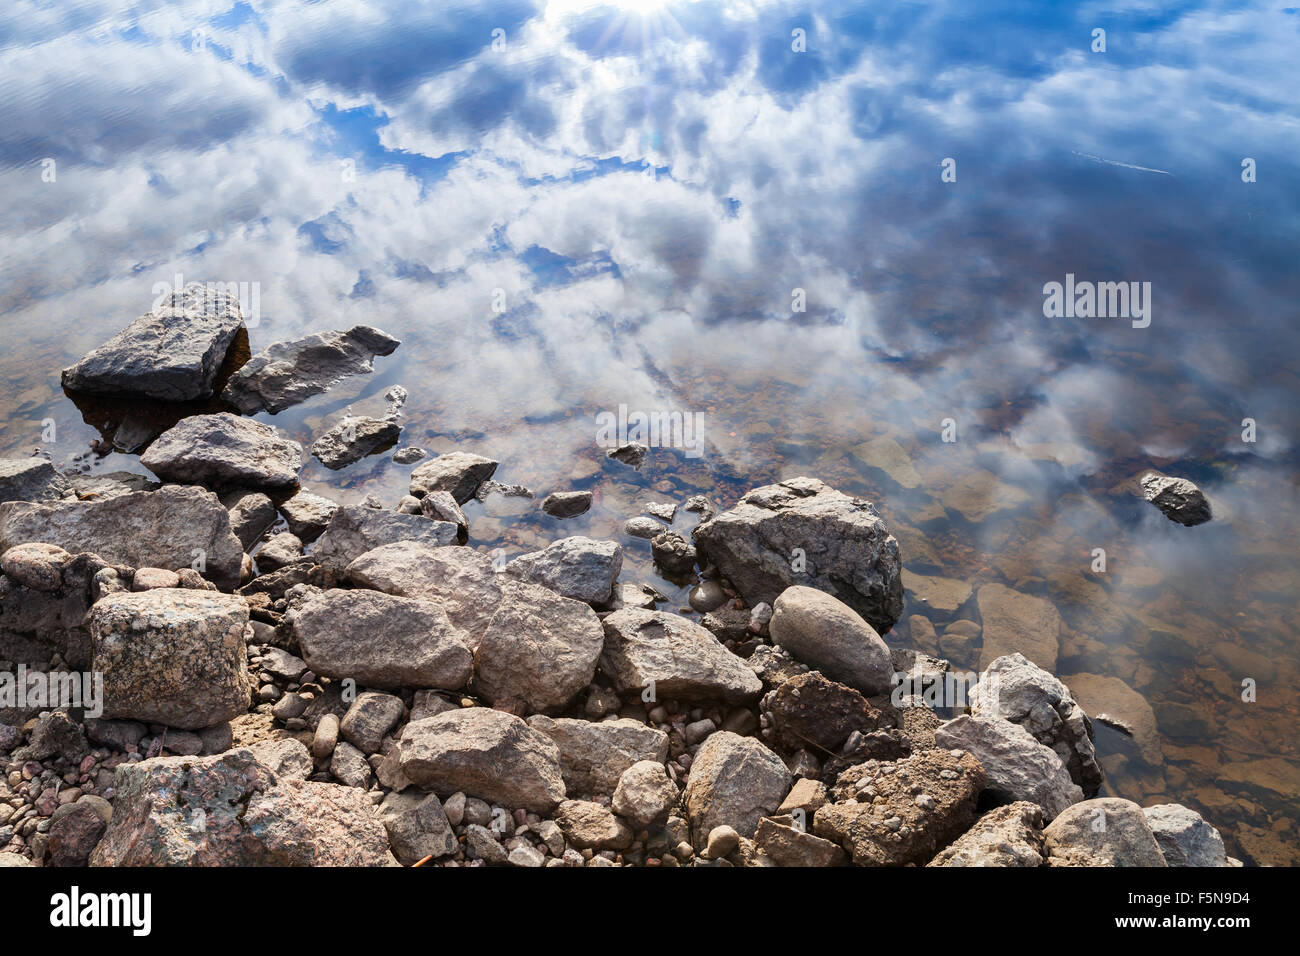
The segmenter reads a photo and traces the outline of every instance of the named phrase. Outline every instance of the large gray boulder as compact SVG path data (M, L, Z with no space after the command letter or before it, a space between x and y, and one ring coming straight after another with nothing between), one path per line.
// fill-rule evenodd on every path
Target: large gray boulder
M505 572L508 576L541 584L564 596L591 603L604 604L611 600L614 586L622 567L623 549L616 542L597 540L581 536L573 536L556 541L541 551L521 555L508 563Z
M346 566L346 579L354 586L373 589L391 594L439 603L445 609L452 623L461 630L471 648L477 648L501 601L500 578L487 554L458 546L431 546L415 541L399 541L368 550Z
M93 552L109 563L131 567L152 567L176 570L193 566L220 588L231 589L239 584L243 547L231 530L228 513L214 493L195 487L168 486L155 491L135 492L101 500L36 503L18 502L0 503L0 554L16 545L31 542L51 543L73 553Z
M1197 812L1180 804L1163 804L1157 806L1144 808L1143 812L1168 866L1173 867L1229 867L1225 846L1220 833Z
M894 671L888 647L872 627L850 607L828 593L811 587L793 586L783 591L775 601L769 627L772 641L809 666L821 670L826 676L850 686L869 696L889 692Z
M141 458L141 463L161 479L184 484L200 484L217 487L280 488L295 485L302 462L302 448L299 443L282 437L277 428L228 413L186 417L158 437Z
M760 819L774 813L791 789L792 777L782 760L755 738L745 737L726 731L721 731L708 736L692 763L684 798L693 844L698 852L706 846L709 833L717 826L730 826L743 837L753 837Z
M103 719L123 718L160 723L183 729L202 729L243 715L249 706L252 686L246 667L245 632L249 620L247 603L241 597L208 591L165 588L136 593L124 592L105 596L89 610L94 670L103 674Z
M562 709L590 684L605 641L600 620L588 605L562 596L540 585L509 581L503 590L502 598L475 651L476 689L490 702L511 698L521 701L534 713Z
M276 413L326 391L346 377L371 373L375 355L388 356L400 345L399 340L376 328L359 325L349 330L315 333L296 340L274 343L252 357L232 376L222 393L222 398L248 415L264 410Z
M734 507L699 525L693 533L696 545L752 606L763 601L770 604L791 585L805 585L830 593L861 615L879 634L889 632L903 612L904 596L898 543L870 501L841 494L817 479L801 477L754 489L741 498Z
M455 544L457 537L457 526L449 522L432 520L422 515L412 515L360 506L340 506L335 511L325 532L319 538L312 553L312 559L324 567L341 572L358 557L383 545L401 541L414 542L433 547Z
M1050 866L1063 867L1164 867L1168 865L1141 808L1130 800L1109 797L1089 800L1074 805L1062 812L1044 831Z
M679 615L636 608L625 608L605 616L603 620L605 639L599 667L612 679L619 693L642 692L653 683L656 697L665 699L720 700L736 704L752 701L762 693L762 682L741 658L727 650L707 629Z
M499 462L472 453L454 452L439 456L416 467L410 477L409 493L419 499L432 491L447 491L454 496L458 504L463 505L473 497L479 486L493 476Z
M65 498L71 490L69 482L49 461L38 457L12 459L8 458L0 459L0 503L12 501L26 501L30 502Z
M552 812L566 796L555 744L545 735L529 727L522 719L494 709L474 707L454 710L407 724L398 743L401 772L416 785L445 797L459 791L513 810L522 808L543 814Z
M361 685L385 689L410 688L456 689L464 686L472 673L472 653L461 632L452 625L442 607L435 603L394 596L375 591L334 589L310 593L291 608L287 618L307 664L315 673L334 678L351 678Z
M62 372L62 385L68 390L101 395L132 396L178 402L212 397L217 374L243 323L237 296L195 283L172 295L159 307L137 319L111 339Z
M613 794L623 773L635 763L650 760L662 765L668 754L668 737L664 732L635 720L624 718L595 722L572 718L552 718L537 714L527 720L528 727L547 736L556 745L562 774L568 796L609 796Z

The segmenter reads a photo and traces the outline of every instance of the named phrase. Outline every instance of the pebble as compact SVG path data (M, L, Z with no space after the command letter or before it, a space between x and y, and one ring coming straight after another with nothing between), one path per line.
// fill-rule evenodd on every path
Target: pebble
M739 848L740 838L739 834L733 827L722 825L712 829L708 835L705 856L711 860L717 860L728 856Z
M311 747L313 755L318 759L325 759L331 756L338 742L339 728L339 718L333 714L325 714L318 723Z
M451 826L460 826L464 820L467 798L463 792L455 792L443 802L443 810Z

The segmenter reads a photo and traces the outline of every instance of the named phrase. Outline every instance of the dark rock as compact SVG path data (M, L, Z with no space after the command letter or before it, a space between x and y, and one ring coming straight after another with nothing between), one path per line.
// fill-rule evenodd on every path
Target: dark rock
M311 447L311 454L329 469L338 470L394 443L400 434L400 426L392 421L367 417L348 417L321 436Z
M1143 498L1155 506L1172 521L1188 527L1199 525L1210 521L1212 517L1210 504L1198 487L1187 479L1177 478L1150 472L1140 477L1140 487Z
M11 501L38 501L64 498L70 493L71 487L67 479L43 458L33 457L21 459L0 458L0 503Z

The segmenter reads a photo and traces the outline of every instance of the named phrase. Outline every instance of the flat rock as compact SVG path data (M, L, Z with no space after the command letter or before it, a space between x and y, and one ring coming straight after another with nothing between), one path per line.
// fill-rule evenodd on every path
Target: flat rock
M1163 754L1154 710L1144 697L1119 678L1096 674L1078 673L1061 678L1077 702L1094 720L1119 727L1133 738L1144 760L1155 767L1163 764Z
M772 640L800 661L821 671L832 679L846 684L869 696L887 692L891 689L894 670L887 646L871 625L850 607L827 592L805 586L794 586L786 589L776 598L769 627Z
M607 850L625 849L631 844L634 834L627 824L619 819L606 807L594 802L578 800L565 800L560 804L555 817L568 842L578 849Z
M308 666L317 674L335 678L351 678L364 686L391 689L407 687L453 689L464 686L472 671L472 653L460 631L454 627L439 604L390 595L375 591L332 589L311 594L290 613L290 625Z
M189 416L161 434L140 459L141 463L161 479L178 483L253 488L283 488L295 485L302 462L302 448L299 443L282 437L276 427L226 413Z
M847 865L848 856L838 844L794 827L786 819L766 817L759 821L755 833L754 840L758 847L780 867L823 867Z
M869 500L847 496L812 478L796 478L751 490L732 508L697 526L693 533L696 545L752 607L761 602L771 604L791 585L805 585L828 592L856 611L880 634L890 630L904 611L899 544L889 532L884 521ZM791 561L797 549L803 554L800 572Z
M402 865L409 866L427 857L440 858L454 853L460 848L456 836L437 796L415 788L408 788L399 792L390 792L379 806L379 818L387 833L393 854Z
M556 541L541 551L521 555L507 564L505 573L515 578L540 584L570 598L591 603L604 604L612 599L614 584L622 568L623 552L621 546L611 541L602 541L580 536L573 536Z
M456 526L448 522L432 520L422 515L411 515L359 506L340 506L333 515L327 529L317 542L311 556L320 565L342 572L356 558L383 545L401 541L417 542L432 547L455 544L458 532Z
M37 457L24 458L0 458L0 503L12 501L39 501L64 498L72 491L71 486L67 479L47 460Z
M960 515L968 522L979 523L991 517L1014 512L1027 504L1031 497L1021 489L1003 482L990 471L976 468L963 473L944 493L941 500L944 508Z
M420 498L431 491L446 491L452 494L458 503L463 505L473 497L479 486L493 476L500 462L471 453L455 452L433 458L414 469L410 477L410 494Z
M1117 867L1163 867L1168 866L1141 807L1131 801L1112 797L1104 797L1077 803L1060 814L1045 830L1049 866L1061 867L1094 866Z
M943 621L950 620L969 598L973 590L970 584L962 580L933 576L923 576L903 570L902 577L905 590L920 609L930 615L934 620Z
M212 397L216 376L243 323L238 297L193 283L146 314L62 372L62 385L67 390L100 395L135 396L173 402L181 402Z
M983 642L980 661L981 670L986 669L999 657L1019 653L1049 673L1056 670L1061 624L1060 615L1055 607L1045 599L1018 592L999 584L986 584L977 591L977 601L982 623Z
M1038 867L1046 864L1046 852L1041 808L1034 802L1015 802L992 810L982 816L971 828L938 854L926 865L932 867Z
M358 416L345 419L330 429L314 442L311 448L312 455L328 468L334 470L340 469L396 442L401 430L396 422L368 417Z
M536 714L528 719L528 726L551 740L557 748L560 767L567 793L572 796L608 796L614 793L624 772L637 763L650 760L662 765L668 754L668 737L664 732L635 720L624 718L595 722L572 718L552 718Z
M709 833L717 826L730 826L743 837L753 838L760 819L773 813L790 790L792 776L779 757L756 739L722 731L709 736L700 748L692 764L684 798L693 844L698 852L706 847Z
M222 398L248 415L264 410L274 414L324 392L348 376L371 373L375 355L390 355L401 344L398 340L375 328L358 325L349 330L317 333L295 340L274 343L252 357L233 375L223 391Z
M580 515L589 510L593 499L593 494L589 491L571 491L569 492L556 492L549 495L541 502L541 508L544 513L557 518L568 518Z

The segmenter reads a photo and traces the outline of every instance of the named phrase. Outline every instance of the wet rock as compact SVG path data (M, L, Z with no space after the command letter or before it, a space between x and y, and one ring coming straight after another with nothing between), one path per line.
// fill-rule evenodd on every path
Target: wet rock
M701 613L707 613L717 609L727 602L728 596L720 584L714 580L706 580L691 589L688 595L688 602L693 609Z
M449 491L458 503L463 505L473 497L480 484L491 478L500 462L471 453L455 452L439 456L417 467L412 473L410 479L410 493L419 498L432 491Z
M697 557L696 550L685 537L674 531L662 531L651 542L654 563L668 575L677 576L685 576L693 574Z
M904 607L899 546L870 501L846 496L813 478L797 478L751 490L731 509L698 526L693 533L696 545L752 607L760 602L772 603L791 585L807 585L833 595L863 617L879 634L889 631L901 615ZM797 549L804 555L797 572L791 560Z
M334 331L312 334L296 340L274 343L252 357L230 378L221 397L248 416L264 410L274 414L324 392L348 376L371 373L374 357L390 355L401 344L398 340L375 328L358 325L347 331Z
M512 697L523 701L532 711L551 711L564 707L590 684L604 643L604 635L600 621L588 605L560 595L539 585L511 580L503 587L501 600L475 652L476 688L489 702Z
M252 686L245 665L244 633L248 622L248 606L242 598L208 591L164 590L109 595L89 611L94 669L103 674L103 717L153 721L183 729L202 729L245 713L249 705Z
M87 865L93 851L99 842L112 818L112 805L102 797L86 794L72 802L63 804L53 812L49 830L49 840L45 865L57 867L83 867Z
M388 835L390 846L399 863L409 866L429 856L437 858L456 853L460 846L437 796L411 787L402 791L389 793L379 807L379 818Z
M904 588L918 607L938 621L949 620L969 598L972 592L971 584L961 580L934 576L921 576L905 570L902 573Z
M734 704L752 701L762 692L762 683L745 662L722 646L710 632L686 618L664 612L626 608L609 614L604 620L605 645L600 658L600 669L613 680L619 693L641 692L653 682L656 695L662 699L719 700Z
M557 518L566 518L578 516L588 511L594 498L591 491L572 491L570 492L558 492L548 495L541 503L541 508L544 513Z
M30 502L64 498L70 494L71 487L67 479L42 457L9 459L0 459L0 503L11 501L26 501Z
M819 867L840 866L848 864L848 857L838 844L791 826L790 818L769 818L759 820L754 839L757 844L777 865L787 867Z
M176 402L212 397L216 376L243 323L238 297L195 283L168 297L165 301L61 373L64 389L91 394L133 396Z
M1218 831L1198 813L1180 804L1165 804L1146 808L1142 811L1166 862L1169 867L1225 867L1229 865L1224 843Z
M910 457L898 442L889 436L881 436L856 446L852 451L853 456L869 468L881 472L890 480L904 489L917 488L921 483L921 478L914 467Z
M281 437L278 428L228 413L188 416L159 436L139 461L162 480L186 484L201 484L215 487L234 486L249 488L281 488L295 485L302 462L302 448L300 443Z
M942 496L942 505L948 512L958 514L968 522L978 524L992 517L1013 512L1026 505L1031 497L1021 489L1003 482L991 472L983 469L972 469L961 474Z
M280 506L280 511L289 527L290 531L296 535L305 543L312 543L325 531L339 507L338 503L327 498L304 491L300 491Z
M713 502L705 496L701 495L696 495L687 499L682 506L685 511L693 512L701 514L701 521L705 521L709 520L716 515L717 509Z
M229 503L230 526L232 531L240 541L245 550L250 549L270 526L275 523L277 516L276 507L266 495L256 492L241 492L234 496L235 501Z
M1062 812L1045 830L1048 864L1055 867L1096 866L1114 867L1145 866L1163 867L1167 865L1159 846L1142 810L1137 804L1124 799L1107 797L1089 800L1076 804Z
M648 760L661 765L668 755L669 741L665 733L638 721L625 718L596 722L570 718L554 718L538 715L528 718L528 727L552 740L557 749L559 763L567 794L571 796L608 796L614 793L623 773L635 764Z
M548 815L566 796L556 747L549 737L531 728L517 717L492 709L475 707L457 710L408 724L401 735L399 756L402 772L415 784L444 796L460 791L510 808L521 808Z
M677 804L680 795L676 786L669 778L661 761L652 759L637 761L623 772L614 791L611 805L614 812L632 822L638 829L648 829L666 819L668 812Z
M824 591L801 586L788 588L777 597L769 627L773 642L780 645L800 661L868 695L885 694L892 686L893 667L887 646L871 626L850 607Z
M693 843L698 852L706 846L709 833L716 827L724 825L732 827L742 836L753 838L759 819L773 813L790 790L792 776L780 758L754 738L746 738L727 732L720 732L709 736L694 758L684 797Z
M653 539L665 530L663 524L652 518L639 516L628 520L624 525L623 531L630 536L646 539Z
M978 760L986 775L986 797L1001 803L1024 801L1034 803L1042 809L1045 820L1050 821L1069 806L1084 799L1082 791L1070 778L1062 761L1051 749L1038 742L1022 727L999 717L962 715L940 726L935 732L935 743L939 748L967 750Z
M1041 807L1031 802L1016 802L992 810L985 814L969 829L926 865L933 867L1036 867L1045 865L1047 853L1042 829L1043 823Z
M342 737L365 754L373 754L380 750L384 738L397 726L406 709L400 697L372 691L366 691L358 695L343 718L340 725Z
M413 541L404 541L380 546L361 555L346 567L346 578L351 584L400 596L438 603L444 608L452 624L462 631L470 647L477 648L501 601L500 579L487 555L462 547L432 547Z
M627 464L638 470L644 462L650 449L645 445L637 442L629 442L629 443L607 450L606 457Z
M979 668L986 669L999 657L1019 653L1033 663L1050 673L1056 670L1061 622L1057 609L1045 599L1018 592L999 584L986 584L977 591L977 600L982 622L983 644Z
M383 545L401 541L415 542L434 547L455 544L459 530L455 525L444 521L435 521L421 515L409 515L357 506L341 506L335 512L325 533L319 538L311 558L321 565L341 572L356 558Z
M1210 504L1198 487L1189 480L1167 476L1154 472L1148 472L1140 477L1139 484L1143 498L1160 509L1163 514L1172 521L1188 527L1199 525L1210 521L1212 516Z
M323 434L311 446L311 454L330 470L340 469L396 442L400 432L400 426L392 421L361 416L346 418Z
M1080 706L1095 720L1114 726L1133 738L1144 760L1155 767L1163 764L1163 755L1154 711L1144 697L1120 679L1102 675L1080 673L1061 678Z
M1104 780L1093 743L1091 723L1083 709L1072 697L1067 687L1054 677L1019 654L1012 654L994 661L981 675L980 683L970 692L969 701L972 714L998 716L1024 727L1035 739L1051 748L1063 761L1071 777L1082 789L1085 797L1095 796Z
M605 604L612 598L614 584L622 568L623 554L622 547L612 541L601 541L581 536L573 536L556 541L543 550L522 555L509 562L505 573L511 577L540 584L566 597L590 603Z
M396 464L413 464L427 457L429 453L426 449L416 446L407 446L400 449L393 454L392 459Z
M386 834L365 793L357 789L280 777L258 763L250 750L238 749L208 758L179 757L159 758L119 766L115 779L114 817L91 858L92 866L324 866L393 865Z
M605 807L597 803L578 800L565 800L559 806L555 818L569 843L580 849L605 850L625 849L631 844L633 836L632 830Z
M200 562L203 575L225 590L238 585L243 548L230 530L229 515L215 495L200 488L168 486L154 492L138 492L102 500L37 503L15 502L0 504L0 555L19 544L38 542L56 545L71 552L93 552L109 564L131 567L187 568Z
M304 559L302 541L290 532L280 532L270 537L259 549L255 557L259 572L264 574L275 571Z
M435 603L394 596L375 591L334 589L310 595L290 614L290 625L308 666L317 674L335 678L351 678L366 686L389 689L408 687L455 689L465 685L472 671L472 653L461 632L452 625L442 607Z
M814 834L837 843L849 852L855 865L886 866L921 865L931 860L939 849L970 828L976 817L977 802L985 782L983 770L971 754L933 748L890 763L863 766L864 774L855 781L859 802L838 802L825 805L814 815Z

